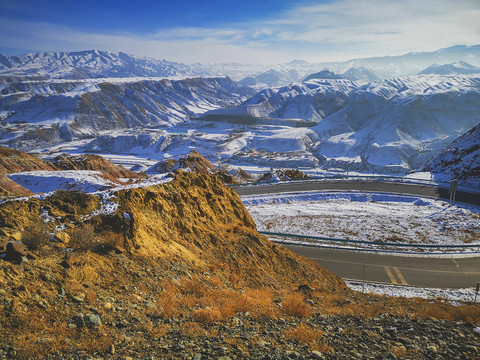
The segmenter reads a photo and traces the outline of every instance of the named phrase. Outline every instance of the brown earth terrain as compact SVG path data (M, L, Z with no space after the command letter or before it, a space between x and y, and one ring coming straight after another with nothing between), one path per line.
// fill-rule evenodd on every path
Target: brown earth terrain
M280 359L365 358L434 358L447 355L473 359L478 355L480 336L474 330L480 321L480 308L470 305L454 306L440 301L394 298L355 293L347 288L344 282L312 261L303 258L272 242L257 232L254 223L237 194L213 176L176 171L170 181L162 185L111 192L119 208L112 214L96 214L106 201L87 193L60 191L42 200L34 198L0 203L0 245L4 252L0 267L0 358L148 359L157 358L180 359ZM447 346L448 339L454 339L457 347ZM10 242L19 239L26 245Z

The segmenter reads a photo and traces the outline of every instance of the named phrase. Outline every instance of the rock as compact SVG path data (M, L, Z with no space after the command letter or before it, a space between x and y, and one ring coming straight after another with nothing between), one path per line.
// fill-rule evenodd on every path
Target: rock
M65 232L57 232L59 233L55 233L54 238L57 241L61 243L66 245L69 244L69 243L71 239L69 235Z
M46 281L47 282L51 282L53 279L53 275L50 273L45 273L47 274L43 274L40 276L42 280Z
M106 302L104 305L104 309L107 310L107 311L112 309L113 307L113 306L110 302Z
M100 325L101 325L101 320L99 315L95 314L89 314L84 317L84 320L85 324L88 328L92 328L97 327Z
M58 296L62 298L64 297L66 293L64 289L65 288L60 287L59 289L58 287Z
M298 359L300 357L300 353L299 353L295 351L287 351L286 354L288 358L293 359Z
M145 308L146 308L151 310L156 309L156 305L153 302L149 301L145 303Z
M321 352L317 351L312 351L309 357L310 359L317 360L321 360L325 359Z
M302 284L298 286L297 291L302 292L310 292L315 290L309 286L305 284Z
M436 342L439 347L444 348L448 346L448 345L445 341L441 340L437 340Z
M217 359L219 360L231 360L231 358L227 356L222 356Z
M236 317L233 317L231 321L233 326L243 326L244 323L243 322L240 318Z
M21 243L17 243L9 242L6 247L5 260L12 262L21 263L23 257L27 258L28 251L27 247L23 244Z
M81 327L85 326L84 315L82 313L78 313L71 319L78 328L83 328Z
M71 267L72 252L67 252L62 260L61 265L62 266L67 269Z
M71 297L74 301L78 303L82 303L84 300L85 296L81 297L83 296L74 296L72 295Z
M202 355L200 353L196 353L193 358L193 360L200 360L202 359Z
M470 345L466 345L463 347L464 351L466 351L476 353L478 353L478 348L476 346Z

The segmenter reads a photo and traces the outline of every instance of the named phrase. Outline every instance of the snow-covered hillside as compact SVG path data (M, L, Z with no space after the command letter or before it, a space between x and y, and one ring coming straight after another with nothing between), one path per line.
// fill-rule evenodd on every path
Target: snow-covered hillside
M349 95L344 107L322 121L313 129L322 141L313 152L320 158L324 157L326 163L333 165L360 170L399 172L417 168L430 156L466 131L480 122L480 77L431 75L406 77L371 83L353 90Z
M2 143L8 146L26 149L32 146L95 136L100 132L113 129L170 125L201 114L207 110L235 105L254 93L252 89L240 86L228 78L194 78L181 80L152 79L148 80L136 79L82 80L52 80L8 83L0 86L0 111Z
M418 167L434 152L440 150L468 129L480 122L480 76L453 76L424 75L389 79L370 83L336 79L312 80L276 89L266 89L235 108L213 110L203 114L206 120L211 118L222 119L226 122L232 119L257 118L268 118L280 125L282 119L300 119L318 124L308 129L284 132L282 138L290 136L298 140L299 132L310 139L303 148L295 149L305 151L317 158L322 166L343 168L348 170L402 173ZM257 140L250 143L250 150L266 150ZM285 143L277 140L277 150L281 152ZM271 136L269 149L273 149L275 138Z
M260 92L240 105L233 109L221 109L210 111L203 116L250 116L258 118L262 117L273 118L283 118L300 119L317 122L343 108L350 92L362 85L367 84L364 82L353 82L348 80L338 79L327 79L323 80L313 80L309 82L296 83L276 89L267 89Z
M449 179L461 179L471 183L480 182L480 124L468 131L457 139L437 155L428 160L418 171L431 172L435 175L447 175Z

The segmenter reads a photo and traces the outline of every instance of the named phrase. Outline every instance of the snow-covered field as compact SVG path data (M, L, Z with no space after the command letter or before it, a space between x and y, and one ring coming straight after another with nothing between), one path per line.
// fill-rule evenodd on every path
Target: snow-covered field
M99 190L116 186L114 183L102 177L102 173L97 171L85 170L68 170L64 171L37 171L21 172L8 175L12 180L35 193L48 193L57 190L66 190L92 192L99 191Z
M372 283L365 283L365 292L386 295L390 296L405 297L409 298L416 297L428 299L436 299L440 298L450 302L454 305L458 305L458 302L473 302L475 299L475 288L455 289L448 289L426 288L380 284ZM353 291L363 292L363 285L361 282L351 281L346 281L346 283ZM480 301L480 295L477 300Z
M449 244L480 243L480 208L472 207L466 208L450 205L443 201L408 195L368 193L352 191L350 192L316 192L252 196L244 196L242 200L255 221L259 230L264 231L355 240L429 244Z

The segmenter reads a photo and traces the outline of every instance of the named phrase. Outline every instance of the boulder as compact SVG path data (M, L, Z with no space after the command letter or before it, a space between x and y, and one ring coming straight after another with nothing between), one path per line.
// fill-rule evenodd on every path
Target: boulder
M7 243L5 255L5 260L12 262L18 263L22 262L23 258L35 258L28 250L26 246L24 244L17 242L10 242L8 243Z

